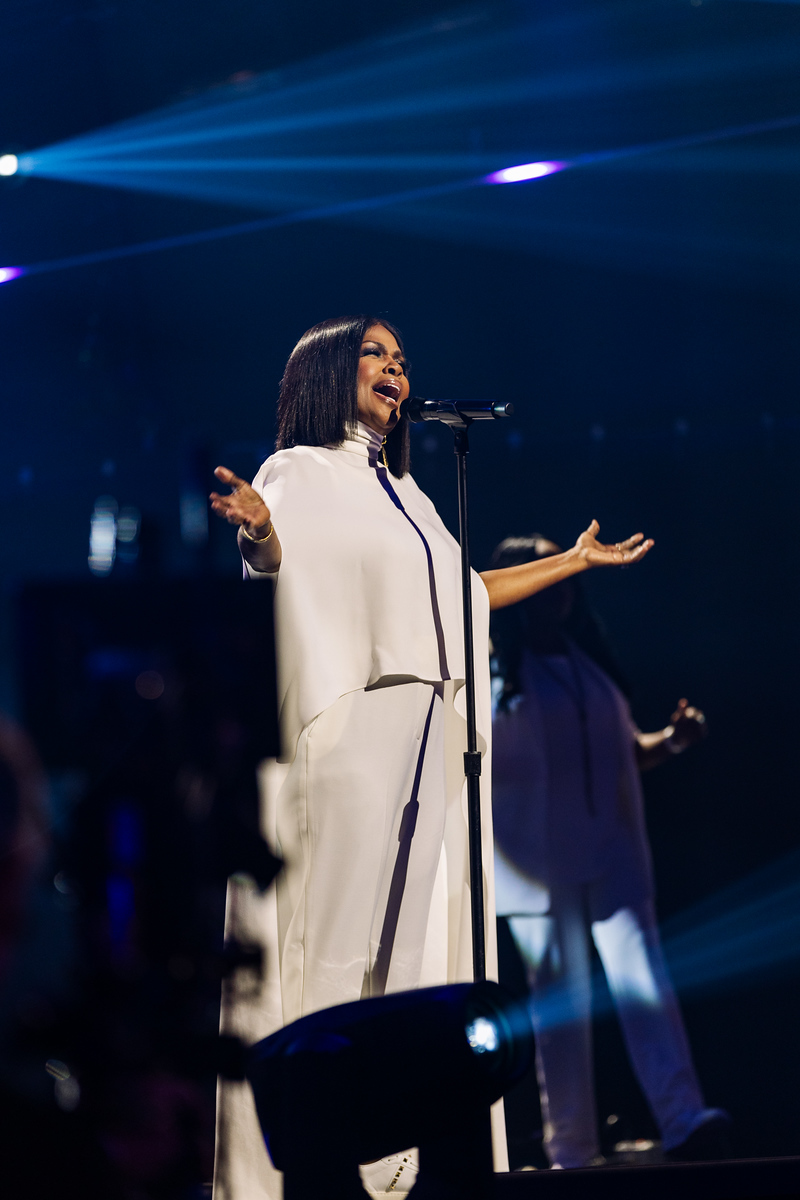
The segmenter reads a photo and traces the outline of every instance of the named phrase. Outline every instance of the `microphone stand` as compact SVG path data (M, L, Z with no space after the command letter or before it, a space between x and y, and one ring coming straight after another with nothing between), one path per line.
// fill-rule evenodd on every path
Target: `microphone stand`
M467 796L473 963L473 973L476 983L486 980L486 953L480 787L481 761L477 740L472 594L470 569L467 470L466 457L469 451L469 428L474 420L493 419L512 415L512 404L487 401L428 400L421 398L410 398L408 412L412 422L437 420L449 426L454 432L454 446L458 467L458 501L461 560L466 702L467 748L464 754L464 771L467 783Z
M461 416L459 425L449 419L454 435L454 450L457 459L459 528L461 559L465 668L467 749L464 754L464 771L467 783L467 800L469 843L469 859L472 929L473 971L475 982L486 980L485 910L481 818L481 758L477 743L473 617L469 543L467 467L470 419Z
M467 748L464 754L464 770L467 786L467 799L473 964L473 975L476 983L486 980L486 948L480 788L481 760L477 742L473 616L469 543L467 466L466 456L469 452L469 428L474 419L512 415L512 404L479 403L470 413L467 403L437 401L433 417L433 401L416 400L416 410L409 413L412 420L436 419L451 427L454 435L454 450L457 460L459 530L461 563L466 703ZM492 1163L492 1135L490 1111L488 1107L478 1116L475 1131L475 1153ZM423 415L427 405L430 416Z
M473 966L474 982L486 981L485 911L481 816L481 756L478 750L476 708L472 594L469 543L467 468L470 418L460 414L448 415L446 421L454 432L454 450L457 460L458 501L462 588L466 702L467 748L463 757L467 791L468 834ZM476 1114L475 1139L475 1154L493 1167L492 1123L490 1108L486 1108Z

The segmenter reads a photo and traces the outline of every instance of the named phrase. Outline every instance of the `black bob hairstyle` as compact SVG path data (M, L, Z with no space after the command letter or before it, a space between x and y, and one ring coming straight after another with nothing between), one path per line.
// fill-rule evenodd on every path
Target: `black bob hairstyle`
M526 639L525 630L527 601L493 611L491 619L492 673L502 683L497 707L505 711L522 691L521 668ZM601 619L590 605L577 578L568 579L574 595L573 607L562 627L564 632L612 679L626 696L630 697L630 686L615 657ZM517 566L549 556L555 543L540 533L507 538L496 547L490 560L489 569L499 569Z
M303 334L289 357L280 387L276 449L284 449L300 445L319 446L340 444L355 427L358 419L357 400L357 377L362 342L367 329L379 325L394 335L402 351L403 347L400 332L386 320L366 314L329 319L318 324ZM402 477L410 469L410 441L408 416L401 412L398 422L386 438L385 449L389 470L395 477Z

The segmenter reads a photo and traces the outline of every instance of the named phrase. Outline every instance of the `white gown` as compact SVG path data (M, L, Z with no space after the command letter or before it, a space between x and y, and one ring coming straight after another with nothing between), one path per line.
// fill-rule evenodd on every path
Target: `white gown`
M472 978L472 961L467 829L463 761L466 738L463 704L464 666L459 547L411 476L395 480L379 462L380 438L360 424L356 435L336 448L300 447L278 452L262 466L254 482L272 513L284 553L274 592L283 755L262 770L262 831L286 862L276 887L263 897L239 880L229 886L227 933L265 947L263 975L239 970L223 991L222 1029L253 1043L306 1013L366 996ZM219 1088L215 1200L277 1200L282 1180L267 1158L247 1084L223 1082ZM489 754L491 723L488 663L488 598L482 581L473 573L478 726L483 761L482 796L488 966L496 979ZM376 1071L375 1087L391 1086L389 1065L384 1077ZM503 1146L495 1151L498 1169L505 1167Z

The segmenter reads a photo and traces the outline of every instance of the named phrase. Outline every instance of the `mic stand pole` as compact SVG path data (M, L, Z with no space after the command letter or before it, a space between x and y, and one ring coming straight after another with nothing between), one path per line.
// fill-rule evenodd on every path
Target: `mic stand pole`
M486 980L486 952L480 785L481 759L477 742L473 620L469 543L467 471L466 457L469 451L468 429L474 418L459 408L467 407L456 402L435 402L435 414L423 415L428 400L416 400L417 414L410 419L437 419L450 426L454 434L454 450L457 458L459 527L461 560L466 702L467 748L464 754L464 772L466 776L469 842L469 861L472 927L473 973L476 983ZM493 1160L491 1116L489 1105L477 1110L474 1131L474 1156L490 1174ZM491 417L511 415L511 405L491 404ZM480 405L476 416L480 419L488 415L485 403Z
M481 794L480 787L481 759L477 743L472 593L471 586L469 543L467 469L466 457L469 451L469 418L459 417L459 425L452 420L448 421L454 431L454 447L458 468L458 500L461 561L465 667L467 749L464 755L464 771L467 782L467 795L473 962L474 979L477 983L486 979L485 913L481 818Z
M473 401L433 400L415 397L407 401L410 421L438 420L452 428L454 435L454 449L458 464L458 501L461 559L466 698L467 749L464 755L464 770L467 786L473 962L474 980L479 983L486 979L485 916L484 902L480 783L481 761L477 740L472 600L469 545L467 472L466 457L469 451L468 430L474 420L504 417L513 414L512 404L493 401Z
M467 467L470 419L459 414L458 425L452 418L446 422L453 428L458 480L459 533L461 560L466 702L467 749L464 753L464 772L466 777L469 845L469 862L474 980L479 983L486 979L485 919L480 787L481 759L477 744L477 735L472 598L469 545ZM474 1155L477 1162L484 1164L488 1173L493 1171L492 1127L490 1109L486 1108L476 1112Z

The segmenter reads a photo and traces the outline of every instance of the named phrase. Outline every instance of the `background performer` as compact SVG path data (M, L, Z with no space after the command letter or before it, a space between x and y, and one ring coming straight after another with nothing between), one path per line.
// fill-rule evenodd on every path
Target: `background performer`
M639 771L656 765L702 739L706 730L704 715L681 700L667 728L644 735L634 725L626 699L611 677L615 669L596 618L588 611L575 582L566 580L493 618L492 633L499 692L494 729L494 812L498 914L505 915L526 968L537 1043L537 1064L547 1157L553 1167L583 1167L597 1161L599 1146L593 1082L591 1022L591 943L597 948L636 1076L655 1116L666 1152L677 1159L726 1157L728 1118L721 1110L705 1109L678 1006L666 970L657 932L651 862L645 827ZM559 558L561 549L544 537L508 538L494 551L492 566L500 570Z
M239 970L223 994L223 1028L253 1042L309 1012L366 996L472 978L467 829L464 811L463 633L458 545L409 474L409 424L400 407L410 392L399 331L375 317L357 316L324 321L304 334L288 361L279 394L277 452L260 468L252 487L222 466L215 473L233 494L212 494L212 509L237 526L248 576L274 579L283 760L265 773L264 831L286 862L273 893L261 898L237 882L229 890L228 930L244 941L256 941L266 949L266 973L260 981ZM514 603L589 567L637 562L652 545L639 534L616 546L601 545L595 521L571 550L544 560L473 576L478 726L483 754L489 756L491 725L488 659L489 609ZM244 1084L224 1083L218 1107L217 1200L252 1200L277 1194L276 1174L268 1162L249 1091ZM483 771L487 929L494 930L488 761ZM389 1087L397 1064L387 1063L385 1080L376 1064L376 1087ZM486 949L490 975L497 971L494 937Z

